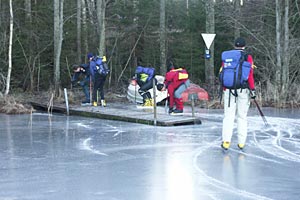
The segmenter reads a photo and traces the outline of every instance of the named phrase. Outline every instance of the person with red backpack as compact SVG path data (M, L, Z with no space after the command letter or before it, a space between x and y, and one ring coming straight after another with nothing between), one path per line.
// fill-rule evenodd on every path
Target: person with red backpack
M183 113L183 106L184 108L183 101L181 94L189 87L190 83L190 82L188 78L188 72L182 67L177 68L172 65L171 65L168 72L167 72L165 76L164 87L160 90L164 90L166 89L168 90L169 98L169 114L178 114ZM174 109L174 104L176 105L176 109Z
M233 132L235 117L237 117L237 124L238 148L243 149L247 138L247 116L248 110L250 106L250 98L255 99L256 97L255 86L254 82L253 69L254 68L253 59L251 55L245 52L246 41L242 38L236 38L234 46L235 46L234 50L224 51L222 54L222 65L220 69L219 77L221 84L221 89L223 90L224 100L224 114L222 132L222 142L221 147L226 150L230 147Z

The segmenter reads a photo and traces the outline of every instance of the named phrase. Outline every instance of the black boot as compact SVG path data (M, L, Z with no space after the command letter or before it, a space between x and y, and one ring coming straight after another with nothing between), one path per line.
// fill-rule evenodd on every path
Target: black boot
M169 114L173 113L174 109L173 108L169 108L168 114L169 112Z

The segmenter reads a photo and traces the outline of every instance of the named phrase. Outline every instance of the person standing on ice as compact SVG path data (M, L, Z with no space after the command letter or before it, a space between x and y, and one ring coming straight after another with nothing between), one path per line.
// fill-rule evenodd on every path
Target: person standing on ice
M92 53L88 53L87 56L89 63L91 78L93 82L93 89L92 96L93 106L98 106L98 91L100 94L101 102L101 106L104 107L106 107L106 102L104 96L104 86L107 74L108 74L107 69L105 66L106 60L106 56L98 57L100 56L94 56L94 54Z
M219 77L221 84L223 92L224 100L224 114L222 132L222 142L221 147L226 150L230 147L233 131L235 117L237 117L237 128L238 144L238 148L243 149L247 138L247 115L250 104L250 98L255 99L256 97L255 86L253 72L254 65L252 56L245 51L246 41L242 38L236 38L234 45L234 50L224 51L222 54L222 65L220 69Z

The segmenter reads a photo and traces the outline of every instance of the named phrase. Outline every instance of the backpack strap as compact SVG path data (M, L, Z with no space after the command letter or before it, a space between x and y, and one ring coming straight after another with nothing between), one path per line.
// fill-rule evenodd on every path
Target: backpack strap
M248 54L247 54L243 51L239 51L241 52L241 56L239 62L239 64L238 69L239 67L238 74L238 80L236 80L236 75L235 78L234 83L235 87L234 89L234 93L232 93L236 98L238 95L237 91L238 87L237 89L237 85L236 81L240 81L242 74L242 65L245 60L247 60Z

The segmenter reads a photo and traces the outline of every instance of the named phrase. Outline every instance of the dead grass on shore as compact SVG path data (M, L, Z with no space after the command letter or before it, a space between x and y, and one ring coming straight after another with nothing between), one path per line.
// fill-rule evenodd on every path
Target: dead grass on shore
M60 97L54 97L54 93L50 91L41 92L36 94L28 93L22 93L5 96L0 95L0 113L11 114L30 114L36 111L31 107L31 102L45 103L50 106L54 104L65 104L65 98L62 91ZM257 99L258 104L263 107L287 108L300 109L300 103L296 101L290 101L283 104L279 107L274 104L276 103L269 102L265 102L260 99ZM80 105L84 98L83 94L81 90L69 90L68 93L68 101L70 105ZM128 101L126 95L113 93L108 91L105 95L106 102L115 102L122 103L126 104ZM198 106L210 109L222 109L223 105L217 97L216 99L211 101L205 102L205 106L203 103L196 102L195 106Z
M29 114L33 112L34 110L31 106L23 103L19 101L13 96L6 96L0 98L0 113L11 114Z

